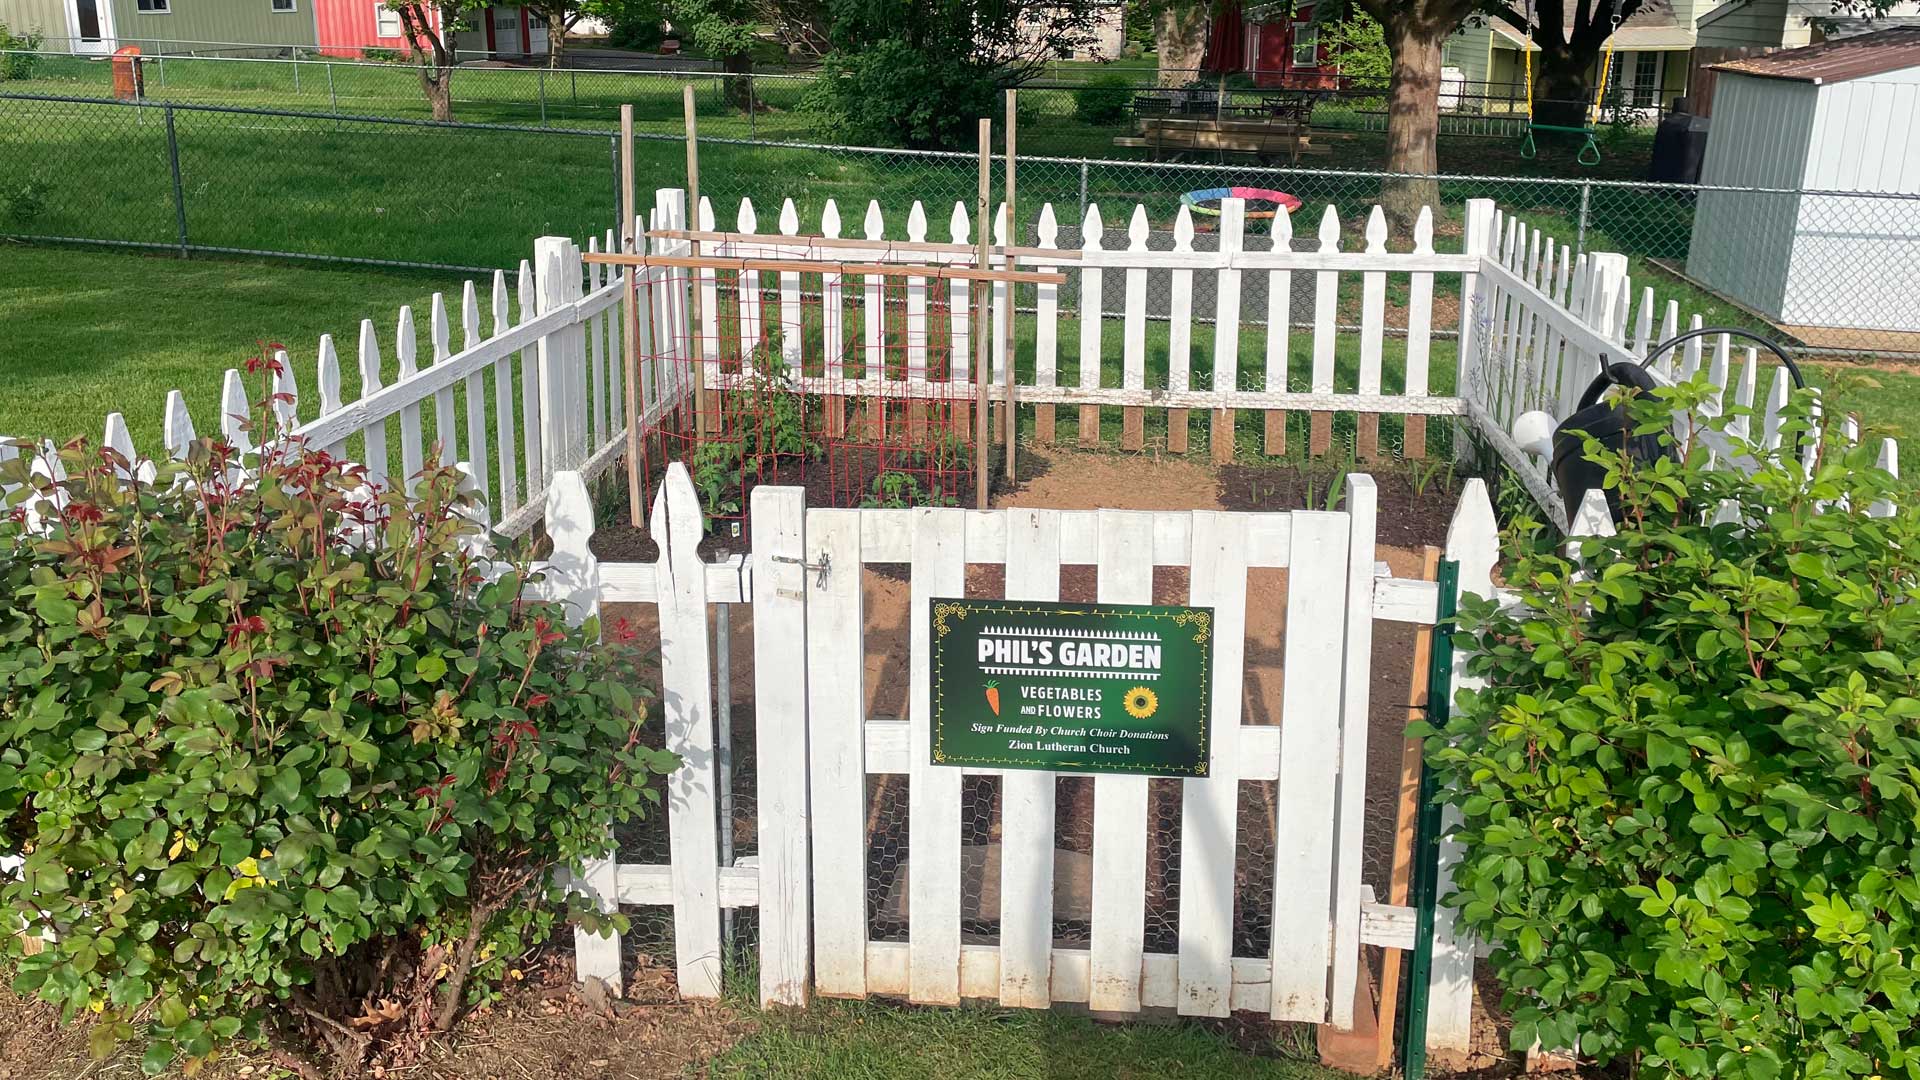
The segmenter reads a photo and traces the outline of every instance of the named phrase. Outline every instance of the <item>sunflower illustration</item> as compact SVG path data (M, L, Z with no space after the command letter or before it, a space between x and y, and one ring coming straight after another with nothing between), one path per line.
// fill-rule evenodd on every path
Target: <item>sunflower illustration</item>
M1157 712L1158 702L1157 695L1149 688L1142 686L1135 686L1124 695L1123 704L1127 713L1135 719L1145 719Z

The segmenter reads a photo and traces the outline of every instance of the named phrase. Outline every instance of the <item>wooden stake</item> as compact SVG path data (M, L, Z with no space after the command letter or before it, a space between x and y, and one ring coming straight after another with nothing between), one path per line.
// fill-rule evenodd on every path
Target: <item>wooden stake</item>
M1422 740L1409 738L1403 742L1400 783L1388 892L1384 903L1405 907L1410 893L1414 839L1423 756ZM1378 1015L1378 1069L1391 1068L1394 1058L1394 1038L1401 972L1401 949L1384 949ZM1410 680L1408 722L1425 719L1433 628L1423 625L1416 635ZM1420 581L1436 581L1441 551L1429 545L1424 550Z
M690 227L696 229L701 225L699 211L699 172L696 99L693 84L689 82L683 86L683 108L687 163L687 207ZM692 360L694 374L695 427L697 440L704 443L707 433L705 343L700 340L701 314L699 288L690 289L689 318L694 346ZM697 240L692 246L694 256L701 254Z
M988 508L990 442L989 409L989 387L991 376L991 286L983 283L973 293L975 313L972 330L976 344L975 370L976 404L975 429L976 457L976 505L980 511ZM982 271L990 269L990 218L989 213L991 142L991 119L982 117L978 125L978 193L975 220L977 232L977 264Z
M1319 457L1329 452L1332 445L1332 428L1333 414L1329 412L1314 412L1310 414L1309 449L1310 456Z
M628 267L622 276L626 287L623 294L626 439L627 473L630 507L630 526L640 528L646 519L641 471L641 407L639 391L640 347L638 332L636 275L641 271L636 267ZM620 109L620 151L621 219L619 233L621 252L634 253L637 242L634 171L633 105L624 103Z
M1005 284L1006 294L1005 355L1003 420L1006 477L1010 484L1016 480L1016 439L1017 417L1015 393L1015 359L1016 285L1010 281ZM1006 90L1005 176L1005 203L1007 212L1006 243L1003 253L1007 270L1014 269L1013 250L1019 239L1017 227L1015 169L1017 113L1016 90Z

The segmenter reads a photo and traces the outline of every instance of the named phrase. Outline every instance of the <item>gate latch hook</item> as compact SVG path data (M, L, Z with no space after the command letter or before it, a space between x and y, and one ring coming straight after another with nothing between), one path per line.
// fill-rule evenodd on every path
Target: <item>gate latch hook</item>
M816 564L806 562L803 558L788 556L775 555L771 557L774 562L800 565L803 569L817 572L815 587L819 589L825 589L830 571L830 553L823 555L820 562Z

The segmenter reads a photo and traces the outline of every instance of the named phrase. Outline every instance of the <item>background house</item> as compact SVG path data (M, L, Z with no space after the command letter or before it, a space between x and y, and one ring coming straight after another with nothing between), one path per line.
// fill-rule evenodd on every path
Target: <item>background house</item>
M1747 0L1739 3L1723 3L1700 18L1696 44L1703 48L1794 48L1816 43L1830 36L1844 36L1834 24L1842 24L1854 34L1873 28L1880 20L1835 16L1833 0ZM1920 1L1895 4L1885 15L1895 17L1920 15Z
M1713 7L1714 0L1650 0L1621 24L1614 38L1614 73L1608 81L1620 88L1623 101L1637 108L1651 108L1686 92L1689 53L1695 45L1697 20ZM1443 46L1442 65L1459 68L1468 87L1488 86L1487 97L1503 102L1511 97L1514 109L1524 109L1525 70L1520 56L1527 47L1525 34L1500 20L1479 16L1448 39ZM1565 25L1570 33L1574 17L1570 4ZM1598 59L1591 73L1597 85Z
M228 56L314 47L317 41L314 0L0 0L0 20L17 31L39 30L46 35L48 50L106 54L121 46L135 45L144 53L217 52ZM238 43L255 49L225 48L220 43Z
M1250 4L1242 11L1244 51L1243 69L1253 74L1255 86L1311 89L1334 88L1338 86L1338 72L1321 40L1319 28L1313 21L1314 4Z
M331 56L360 57L369 49L403 50L408 47L399 13L388 8L381 0L310 0L317 9L320 52ZM469 13L470 28L455 31L451 44L464 60L489 56L508 58L544 57L549 50L546 21L529 9L515 6L492 6ZM425 9L434 28L440 29L439 9L430 6Z
M1920 348L1920 230L1890 211L1890 200L1832 192L1877 192L1920 195L1920 136L1913 119L1920 114L1920 30L1899 28L1717 65L1714 114L1700 180L1705 184L1770 191L1703 190L1697 198L1686 274L1775 322L1809 343L1845 349L1873 340L1846 331L1871 330L1910 333Z

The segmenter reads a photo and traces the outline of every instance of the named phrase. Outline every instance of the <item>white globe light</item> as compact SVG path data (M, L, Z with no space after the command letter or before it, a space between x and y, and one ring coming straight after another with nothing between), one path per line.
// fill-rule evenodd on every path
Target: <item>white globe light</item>
M1536 410L1523 413L1513 421L1512 435L1516 444L1527 452L1540 457L1549 457L1552 451L1552 438L1558 423L1549 413Z

